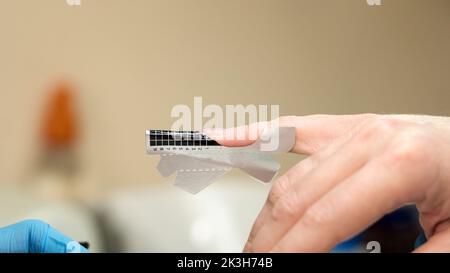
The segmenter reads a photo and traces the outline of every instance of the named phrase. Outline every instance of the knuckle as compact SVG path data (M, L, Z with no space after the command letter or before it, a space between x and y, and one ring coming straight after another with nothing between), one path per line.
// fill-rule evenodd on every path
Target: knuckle
M307 170L312 168L315 166L319 165L319 163L323 161L326 156L324 154L326 153L315 153L309 156L301 162L302 166ZM326 151L329 152L331 152L331 148L330 151Z
M361 114L362 117L365 122L369 122L377 119L380 118L380 115L372 113L367 113L365 114Z
M301 221L303 226L307 228L314 228L322 226L327 224L328 223L332 220L332 205L328 202L321 201L320 203L314 205L307 209L303 216Z
M359 135L358 134L359 140L363 142L370 141L381 136L389 135L395 132L399 125L397 121L383 117L376 116L378 117L371 117L364 125Z
M398 136L390 150L388 157L389 163L394 163L401 164L409 168L420 165L424 162L424 159L428 158L429 152L429 143L425 137L416 131L407 131Z
M293 126L291 125L295 124L295 119L296 121L297 117L292 115L290 116L283 116L278 118L273 121L281 126Z
M272 211L272 219L276 221L284 221L284 220L293 218L297 216L300 210L301 205L300 204L300 200L295 192L286 195L280 198L276 205L274 207Z
M355 128L358 129L367 127L377 122L382 118L382 117L376 114L363 114L362 117L361 121L360 121L355 124Z
M272 205L274 205L278 200L286 191L290 182L289 178L286 174L281 176L280 176L276 182L275 182L270 191L268 197L268 203Z
M405 198L410 198L410 196L415 196L415 198L420 198L419 193L424 193L429 187L430 183L434 182L439 173L437 160L433 153L434 153L430 147L430 140L421 132L412 128L412 130L406 130L396 137L396 138L382 158L381 161L387 169L393 169L402 174L402 178L398 180L400 182L392 184L392 189L393 191L397 190L405 195ZM408 182L409 188L404 185L406 180Z

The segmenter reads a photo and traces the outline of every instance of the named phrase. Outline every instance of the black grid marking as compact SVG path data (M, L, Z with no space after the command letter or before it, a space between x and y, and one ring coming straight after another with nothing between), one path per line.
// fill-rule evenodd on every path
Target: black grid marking
M201 146L221 146L219 143L205 135L200 132L194 131L181 131L159 130L149 130L148 136L149 146L153 147L158 146Z

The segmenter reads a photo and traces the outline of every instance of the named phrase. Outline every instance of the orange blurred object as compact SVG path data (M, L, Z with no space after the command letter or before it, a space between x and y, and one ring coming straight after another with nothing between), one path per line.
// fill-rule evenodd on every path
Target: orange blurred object
M44 144L50 148L71 148L77 140L78 131L77 133L76 119L73 106L72 88L65 82L57 85L55 89L51 94L50 100L46 110L43 122L43 128L42 132Z

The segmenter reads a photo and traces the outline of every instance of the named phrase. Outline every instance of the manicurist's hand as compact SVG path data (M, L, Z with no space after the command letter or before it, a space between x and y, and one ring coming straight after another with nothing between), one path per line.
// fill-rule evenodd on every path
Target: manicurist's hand
M87 249L82 246L77 242L69 238L53 228L48 224L38 220L27 220L6 227L0 228L0 253L83 253L88 252Z
M244 250L250 252L323 252L331 250L334 246L360 232L389 212L409 203L415 203L420 213L421 223L429 241L415 251L422 252L450 251L450 118L442 117L398 115L366 115L332 116L323 115L279 118L278 126L296 127L296 144L291 152L310 155L277 179L272 188L266 202L254 224ZM250 140L221 140L222 144L229 146L239 146L249 144Z

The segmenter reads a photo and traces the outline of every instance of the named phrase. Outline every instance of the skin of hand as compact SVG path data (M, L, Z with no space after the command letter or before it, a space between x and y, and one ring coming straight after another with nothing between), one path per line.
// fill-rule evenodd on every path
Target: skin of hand
M245 252L327 252L341 242L361 232L386 214L406 204L415 204L420 214L421 224L429 241L420 247L415 252L443 252L450 251L450 118L429 116L360 114L337 116L323 115L282 117L270 123L258 124L259 128L266 126L296 127L296 142L292 152L308 156L278 178L273 185L266 201L254 224L244 249ZM252 140L222 140L217 141L226 146L247 146ZM234 130L231 135L240 130L250 130L242 127ZM214 137L217 132L210 134Z
M0 253L87 253L88 250L75 241L69 238L53 228L47 223L37 220L27 220L6 227L0 228Z

